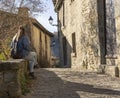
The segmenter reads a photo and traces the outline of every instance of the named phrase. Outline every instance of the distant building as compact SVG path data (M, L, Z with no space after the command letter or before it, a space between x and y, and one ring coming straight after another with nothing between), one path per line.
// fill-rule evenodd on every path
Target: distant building
M30 38L32 46L34 47L37 53L39 64L42 67L51 67L51 46L50 48L51 41L51 37L53 37L53 34L44 28L36 19L30 18L28 13L29 9L27 8L19 8L18 13L19 14L14 14L2 11L0 11L0 40L3 41L7 48L8 46L9 48L10 42L11 40L14 35L18 30L18 27L21 25L23 25ZM0 47L2 47L1 45Z
M52 37L51 42L52 51L52 55L59 58L59 44L58 33L56 32L54 32L54 37Z
M120 66L120 16L120 9L119 4L120 6L119 0L53 0L53 2L55 6L55 10L58 14L59 26L60 51L60 55L61 59L60 60L62 65L67 67L78 68L83 69L81 68L91 69L95 70L99 68L99 65L105 65L106 67L110 67L106 65L119 66Z
M60 48L59 43L58 32L54 32L54 37L52 37L51 42L52 56L51 60L52 58L52 65L56 65L56 64L59 65L60 63L59 58L60 60L60 58L59 54L60 56L59 51L59 46ZM56 67L57 67L58 66L56 66Z

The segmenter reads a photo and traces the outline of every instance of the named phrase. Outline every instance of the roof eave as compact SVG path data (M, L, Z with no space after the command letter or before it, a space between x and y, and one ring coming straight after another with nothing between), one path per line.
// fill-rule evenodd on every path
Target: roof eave
M32 22L32 23L43 31L44 31L44 33L48 34L51 38L52 36L53 38L54 34L50 32L46 29L35 19L34 20L36 21Z

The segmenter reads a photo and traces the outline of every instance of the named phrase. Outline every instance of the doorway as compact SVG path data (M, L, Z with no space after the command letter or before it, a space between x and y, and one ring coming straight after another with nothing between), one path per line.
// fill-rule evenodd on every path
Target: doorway
M67 42L66 37L63 37L63 54L64 66L67 65Z
M106 47L107 45L107 40L106 35L107 37L106 33L107 35L106 28L106 0L97 0L97 4L98 18L98 24L99 32L98 37L99 35L100 50L100 63L102 64L106 64L106 58L105 58L107 51Z

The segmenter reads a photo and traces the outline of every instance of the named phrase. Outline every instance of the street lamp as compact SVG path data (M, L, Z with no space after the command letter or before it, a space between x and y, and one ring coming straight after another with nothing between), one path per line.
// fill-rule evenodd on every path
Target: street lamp
M50 24L54 23L53 22L53 19L50 15L49 19L48 19Z
M59 26L57 24L53 24L53 19L51 15L48 20L49 20L49 23L53 26Z
M57 35L58 46L57 47L58 47L58 51L59 51L59 59L61 57L60 55L62 54L60 54L60 39L59 39L60 36L59 35L61 35L59 34L60 33L60 25L58 20L58 17L57 17L57 22L58 22L58 24L53 24L53 19L51 15L48 20L49 20L49 22L52 26L56 26L57 27L57 32L59 33ZM57 45L55 40L53 41L51 46L53 47L53 46L56 46ZM57 15L58 16L58 15Z

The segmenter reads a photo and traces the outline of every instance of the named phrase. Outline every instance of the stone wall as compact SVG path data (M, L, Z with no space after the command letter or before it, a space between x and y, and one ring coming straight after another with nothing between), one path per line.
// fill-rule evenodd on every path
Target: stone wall
M95 0L84 0L78 1L80 0L75 0L72 2L69 0L65 0L64 3L64 27L62 23L63 19L63 8L62 6L59 12L59 17L61 25L61 36L63 37L65 36L67 40L67 66L70 66L74 68L80 68L84 66L92 69L96 68L99 63L100 57L99 59L100 53L100 48L99 44L98 31L97 6L97 1ZM72 34L75 33L76 39L76 55L75 57L73 52L72 54L72 47L73 49L72 40ZM61 50L62 54L64 54L63 46L62 45ZM63 44L62 40L60 40L61 42L61 44ZM62 58L64 58L63 55L62 56L61 54ZM63 59L62 61L64 61Z
M66 40L67 46L66 44L67 50L67 63L68 67L70 64L72 68L78 67L76 68L84 66L86 67L89 69L97 69L100 64L116 65L115 64L115 60L116 50L118 55L120 50L119 47L120 40L119 33L119 20L120 16L119 9L119 1L117 0L116 1L110 0L106 0L106 2L103 1L105 0L80 0L82 1L76 0L72 1L68 0L65 0L61 6L60 10L58 11L59 13L59 17L61 29L60 37L61 49L62 58L64 58L64 54L63 56L65 50L63 48L63 42L62 38L65 37L66 37L67 41ZM73 45L72 44L72 34L75 33L76 39L76 55L75 57L73 52L72 54ZM114 17L115 14L116 20ZM64 59L61 61L64 62ZM116 47L116 45L117 46L117 50ZM63 23L64 20L64 25ZM116 32L117 29L117 34ZM110 58L105 58L108 57Z
M117 42L117 59L116 59L116 66L118 66L119 70L120 71L120 3L119 0L115 0L115 22L116 22L116 35L117 37L116 37L116 42ZM120 73L120 72L119 73Z
M110 75L113 76L119 77L120 75L120 5L119 7L120 3L119 0L106 0L106 29L107 37L106 35L107 39L107 47L106 62L107 60L105 67L104 66L105 70L105 73Z
M81 5L81 17L78 18L81 18L80 27L80 31L79 29L80 35L79 39L76 39L79 41L75 41L80 43L77 43L79 48L77 48L77 50L80 56L80 58L78 58L76 63L78 64L75 64L84 67L88 69L97 69L99 62L100 51L100 47L99 44L100 46L98 35L99 37L98 28L98 24L97 7L97 1L95 0L82 0L81 3L82 7ZM82 62L79 62L80 61Z
M112 75L114 75L119 74L120 62L120 8L120 4L119 0L72 0L74 1L68 0L64 0L62 4L57 9L55 5L55 7L58 12L61 30L59 30L60 32L60 47L61 61L64 66L64 57L65 51L63 43L63 39L65 36L66 40L66 44L67 43L65 47L67 50L66 54L67 56L66 60L67 62L67 66L69 66L73 68L82 69L80 68L87 69L99 70L99 65L104 65L106 69L105 68L106 73L110 73L111 71ZM75 38L76 46L76 53L73 52L72 34L75 33L76 40Z
M16 60L12 60L1 62L0 63L0 98L19 98L21 94L21 79L27 75L27 61L26 61L22 59L18 59Z

